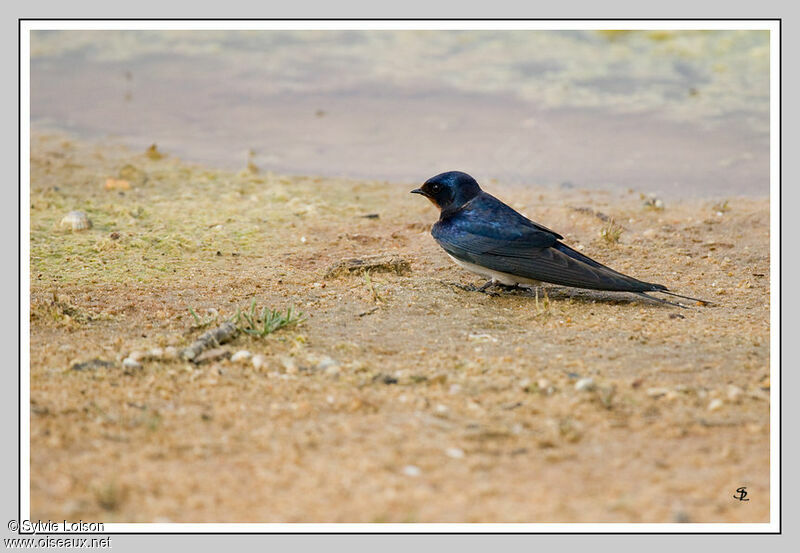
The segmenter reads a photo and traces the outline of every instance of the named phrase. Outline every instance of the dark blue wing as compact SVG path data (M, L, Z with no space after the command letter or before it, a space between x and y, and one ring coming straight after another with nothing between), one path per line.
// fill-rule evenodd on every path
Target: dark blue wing
M640 281L616 272L575 251L558 241L561 236L531 222L489 195L489 201L482 197L480 202L471 202L458 212L436 223L432 230L433 238L453 257L497 271L536 280L569 286L605 290L630 291L643 291L652 290L654 285Z

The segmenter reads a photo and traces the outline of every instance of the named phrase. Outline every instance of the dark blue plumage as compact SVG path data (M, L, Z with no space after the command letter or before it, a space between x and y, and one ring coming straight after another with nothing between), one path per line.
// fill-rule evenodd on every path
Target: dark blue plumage
M576 251L560 241L563 237L555 232L528 219L494 197L481 190L477 182L465 173L454 171L434 176L413 192L424 195L440 209L440 218L431 230L434 239L458 264L471 271L506 285L544 282L580 288L624 292L662 292L674 295L663 285L645 282L619 273Z

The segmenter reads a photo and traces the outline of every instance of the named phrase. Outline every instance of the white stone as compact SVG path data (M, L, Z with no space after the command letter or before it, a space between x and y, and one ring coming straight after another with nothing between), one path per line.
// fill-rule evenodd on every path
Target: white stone
M709 403L708 408L709 411L715 411L721 409L723 406L723 402L722 400L717 398L718 399L714 399Z
M730 401L737 401L743 392L742 389L734 385L730 385L727 390L727 396Z
M336 367L337 368L339 367L339 363L334 359L330 357L324 357L316 366L316 370L326 371L326 373L328 369Z
M491 342L496 343L498 340L490 335L488 334L469 334L468 337L469 340L479 342Z
M452 447L446 449L445 452L447 456L456 459L460 459L464 457L464 451L459 448Z
M87 214L82 211L71 211L60 220L60 227L68 228L74 231L86 230L92 228L92 223Z
M127 358L137 362L141 361L146 355L145 352L141 351L133 351L128 354Z
M142 368L142 365L136 360L130 357L128 357L123 360L122 364L124 368L129 369L138 369Z
M244 363L251 359L252 355L249 351L245 350L240 350L233 354L231 358L231 362L240 362Z

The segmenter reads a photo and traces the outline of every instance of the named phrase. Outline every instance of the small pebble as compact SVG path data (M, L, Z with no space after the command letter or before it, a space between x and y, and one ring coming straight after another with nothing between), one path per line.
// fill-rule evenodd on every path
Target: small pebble
M670 389L661 387L663 388L651 388L647 389L646 394L650 397L656 398L667 395Z
M249 351L244 350L240 350L233 354L231 358L231 362L246 362L251 359L252 355Z
M127 358L132 360L138 362L145 358L146 356L145 352L141 351L133 351L128 354Z
M123 368L128 369L141 369L142 367L141 363L131 357L127 357L122 361Z
M78 231L90 229L92 227L92 223L87 214L82 211L72 211L65 215L60 222L61 227L69 228L73 231Z
M146 354L147 358L154 359L160 359L165 356L164 355L164 350L161 348L157 347L149 350Z
M729 400L734 402L737 401L743 392L742 389L734 385L730 385L727 390L727 397Z
M469 334L467 338L471 341L480 342L489 342L496 343L498 340L495 338L488 334Z
M325 357L315 366L316 370L328 372L329 369L338 369L339 365L338 361L330 357Z
M714 399L709 403L708 408L709 411L714 411L718 410L723 407L723 402L722 400L717 398L718 399Z
M412 477L416 477L420 476L422 471L419 467L412 465L408 465L403 468L403 473L408 476Z
M661 210L664 208L664 204L662 200L653 196L651 196L643 201L643 205L657 210Z
M592 378L584 378L577 381L575 385L575 390L580 391L590 391L594 390L596 386Z
M286 374L297 374L298 370L295 362L293 358L286 356L279 358L284 369Z
M447 456L455 459L460 459L464 457L464 451L458 448L453 447L445 449L445 452Z
M251 362L254 368L258 370L259 369L263 368L266 364L266 359L263 355L257 354L252 357Z
M444 414L448 413L449 409L448 407L442 404L437 404L435 408L436 413L440 414Z
M174 346L169 346L165 348L164 349L164 358L167 359L177 359L179 356L179 350Z

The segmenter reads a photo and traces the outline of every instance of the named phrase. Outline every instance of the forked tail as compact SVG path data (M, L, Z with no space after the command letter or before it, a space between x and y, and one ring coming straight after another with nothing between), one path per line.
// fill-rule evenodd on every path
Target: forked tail
M651 296L644 292L634 292L635 295L645 298L649 300L668 305L685 309L689 309L689 307L676 302L672 302L664 299Z
M666 290L658 290L657 292L666 294L672 296L681 298L693 301L700 303L704 305L714 305L713 302L708 301L679 294Z

